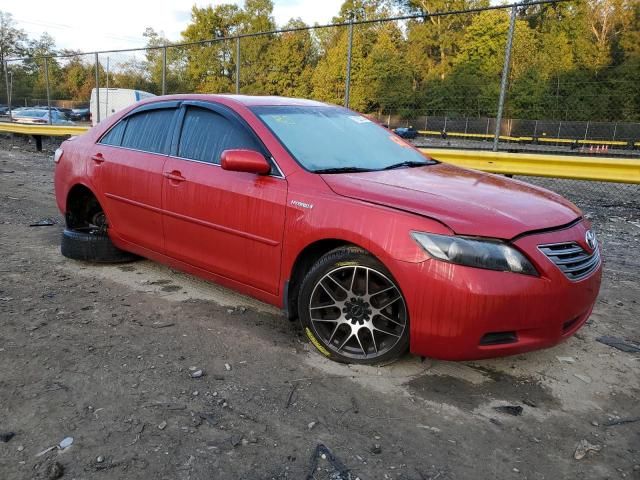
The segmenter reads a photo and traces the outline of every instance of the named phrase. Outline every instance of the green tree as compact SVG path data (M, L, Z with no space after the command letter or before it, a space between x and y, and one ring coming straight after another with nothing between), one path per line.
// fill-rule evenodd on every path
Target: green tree
M311 93L311 82L317 54L315 45L309 29L300 31L286 32L273 39L268 52L268 66L264 94L298 97L308 97ZM302 28L307 26L299 19L292 19L285 25L284 29Z
M235 46L233 42L220 40L207 43L183 47L183 53L186 65L186 77L192 90L199 92L217 93L233 91L235 68ZM183 39L187 42L197 42L203 40L233 36L238 34L242 18L242 10L235 5L223 4L215 7L209 6L201 8L193 6L191 22L182 34Z
M395 24L382 24L377 29L377 39L368 55L364 61L361 74L361 81L358 85L362 92L362 97L367 100L367 112L375 111L379 114L398 113L405 116L413 110L412 74L404 50L404 43L401 32Z
M5 80L5 61L10 58L21 57L26 53L27 34L23 30L17 27L12 15L7 12L0 11L0 71L2 90L0 93L0 97L6 99L7 90Z

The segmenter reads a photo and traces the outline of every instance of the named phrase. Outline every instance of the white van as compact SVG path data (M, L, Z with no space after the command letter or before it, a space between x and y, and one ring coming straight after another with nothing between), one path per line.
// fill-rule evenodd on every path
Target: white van
M112 88L100 88L99 93L100 121L101 121L118 111L123 109L128 106L143 99L155 96L156 95L143 91L130 89ZM96 90L94 87L91 92L90 109L93 126L98 123L98 112L96 98Z

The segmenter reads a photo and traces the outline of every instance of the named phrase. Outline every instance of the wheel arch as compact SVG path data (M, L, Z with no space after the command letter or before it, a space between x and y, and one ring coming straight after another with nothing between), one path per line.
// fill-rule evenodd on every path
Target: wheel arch
M300 250L293 263L289 272L289 276L285 283L283 304L288 318L292 320L297 318L297 300L300 287L305 274L313 264L325 254L337 248L350 246L359 248L377 258L376 255L363 246L348 240L337 238L325 238L313 241Z
M85 184L78 182L69 188L65 200L65 220L68 228L76 227L80 223L88 220L86 217L87 211L87 205L94 204L101 209L103 208L97 196L92 189Z

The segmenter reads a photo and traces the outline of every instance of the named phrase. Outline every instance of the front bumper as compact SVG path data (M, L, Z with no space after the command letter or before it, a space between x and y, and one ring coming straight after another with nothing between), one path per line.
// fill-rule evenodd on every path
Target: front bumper
M410 314L410 350L415 354L447 360L468 360L510 355L553 346L575 333L588 319L599 292L602 268L601 264L587 277L579 281L571 281L538 249L538 245L563 242L576 242L585 247L585 234L588 228L584 221L571 227L551 232L528 235L514 242L529 258L540 273L540 277L461 266L430 259L420 263L395 262L391 270L402 288Z

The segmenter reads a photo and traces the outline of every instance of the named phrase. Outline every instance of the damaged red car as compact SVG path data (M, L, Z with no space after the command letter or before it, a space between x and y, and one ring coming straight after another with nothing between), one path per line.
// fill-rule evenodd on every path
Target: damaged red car
M574 205L550 191L500 176L463 169L426 157L403 139L351 110L308 100L226 95L178 95L152 98L118 112L79 137L65 141L55 154L55 190L58 206L66 219L61 252L69 258L98 262L123 261L140 255L213 281L284 309L291 318L299 318L307 337L322 354L339 362L384 363L410 350L414 354L450 360L475 359L514 354L552 346L576 332L588 319L599 291L602 270L599 246L588 222Z

